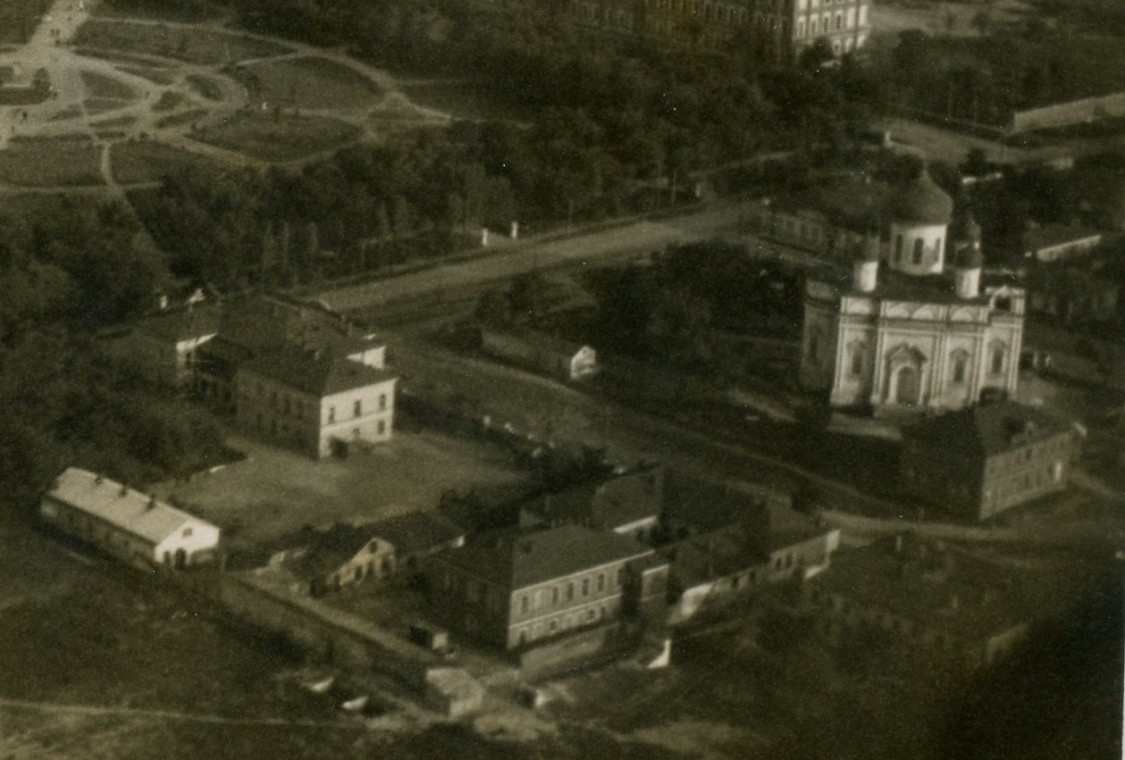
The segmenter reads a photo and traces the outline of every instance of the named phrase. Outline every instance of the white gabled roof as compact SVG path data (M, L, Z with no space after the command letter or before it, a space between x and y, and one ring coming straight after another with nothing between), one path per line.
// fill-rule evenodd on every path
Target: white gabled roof
M187 525L214 527L195 517L112 480L82 469L72 467L63 472L57 479L48 496L101 519L127 532L153 543L158 544Z

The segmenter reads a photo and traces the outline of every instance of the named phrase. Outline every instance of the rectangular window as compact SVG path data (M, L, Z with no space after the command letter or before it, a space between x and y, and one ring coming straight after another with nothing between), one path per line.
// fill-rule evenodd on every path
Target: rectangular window
M335 406L330 406L328 412L328 423L335 423Z
M386 426L385 421L379 420L377 424L377 434L381 435L385 434Z
M520 597L520 609L522 613L527 613L529 610L529 598L526 594Z
M387 407L387 398L386 394L380 394L378 402L378 407L379 411L384 411Z
M582 594L584 597L589 595L590 589L590 582L589 578L584 578L581 583L582 589Z
M358 399L354 403L354 416L359 418L362 414L362 400Z
M575 587L573 582L569 582L566 587L565 596L565 600L569 602L573 600L574 596Z
M912 264L922 264L924 249L924 241L920 238L914 240Z
M597 592L604 592L605 588L605 581L606 579L604 573L600 573L597 577Z

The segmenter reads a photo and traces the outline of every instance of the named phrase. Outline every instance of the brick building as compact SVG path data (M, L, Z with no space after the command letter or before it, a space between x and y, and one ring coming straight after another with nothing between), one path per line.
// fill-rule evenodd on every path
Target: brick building
M1012 507L1066 487L1077 435L1072 425L1044 411L1009 401L976 406L921 421L904 429L901 462L901 483L906 492L937 504L962 517L984 520Z
M668 565L651 550L628 537L574 525L531 532L508 531L472 538L464 547L433 555L427 567L433 610L450 627L507 649L515 649L571 631L615 621L630 615L642 614L649 606L664 608Z

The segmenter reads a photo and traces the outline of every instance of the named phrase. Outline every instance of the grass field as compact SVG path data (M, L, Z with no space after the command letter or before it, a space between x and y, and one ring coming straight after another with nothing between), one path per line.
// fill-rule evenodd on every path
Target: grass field
M0 181L15 185L35 187L99 185L103 183L99 167L100 149L85 137L15 139L9 142L7 150L0 151Z
M147 79L157 84L168 85L172 84L175 80L175 74L169 70L153 66L141 65L120 65L116 67L124 72Z
M263 57L287 53L290 49L279 43L263 42L232 33L224 33L205 30L134 24L95 18L83 25L73 41L76 46L114 51L118 53L151 55L201 64L226 64L249 58Z
M210 169L214 164L210 159L192 152L172 147L159 142L148 141L144 142L119 142L110 148L114 179L125 184L159 181L167 174L182 170L186 171Z
M80 72L88 97L112 99L129 100L136 98L136 93L129 87L118 80L93 71L84 70Z
M304 525L356 519L376 519L408 511L436 508L444 490L501 487L522 483L526 476L511 465L509 453L485 444L454 439L435 434L396 432L394 439L370 452L345 459L314 460L301 454L254 441L234 438L231 445L250 454L248 459L216 473L197 477L186 483L160 483L154 491L163 497L168 497L224 527L235 545L245 547L300 529Z
M25 43L35 31L43 15L52 4L52 0L4 0L0 5L0 43Z
M183 104L187 99L183 94L173 91L166 91L161 94L160 98L152 107L153 112L163 112L172 110Z
M233 74L249 89L251 100L305 109L360 108L371 106L382 94L382 89L353 69L323 58L307 57L260 63L236 68Z
M205 99L213 101L223 100L223 89L213 78L195 74L191 74L184 79L194 91Z
M201 131L194 137L201 141L265 161L287 161L300 159L321 151L334 149L356 138L360 130L350 125L333 119L255 112L242 112L224 124Z

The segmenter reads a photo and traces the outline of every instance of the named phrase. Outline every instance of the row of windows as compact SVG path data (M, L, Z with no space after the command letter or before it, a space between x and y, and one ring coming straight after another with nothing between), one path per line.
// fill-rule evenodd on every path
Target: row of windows
M1007 469L1017 468L1027 464L1040 457L1066 454L1069 442L1066 438L1055 441L1051 441L1022 449L997 458L989 462L986 468L986 473L991 474L1001 472Z
M819 0L798 0L798 10L805 10L807 6L811 6L811 8L816 9L820 3ZM838 3L842 5L851 2L862 2L862 0L823 0L823 6L829 6L834 3Z
M924 262L925 242L922 238L914 238L912 250L911 259L911 263L918 266ZM905 240L903 234L896 235L895 246L895 262L900 263L904 260L905 246ZM940 258L942 249L943 238L938 237L933 248L933 254L935 259Z
M531 625L522 627L517 629L517 640L521 646L531 641L550 636L562 631L596 622L600 619L608 618L610 614L609 606L604 604L599 607L592 607L585 611L564 615L560 615L546 621L538 621Z
M565 583L537 589L531 592L519 595L517 607L521 614L557 607L561 604L570 604L577 598L588 598L591 593L604 594L608 583L620 588L623 582L624 569L619 567L614 575L600 572L595 576L585 577L578 581L572 580Z
M814 37L821 33L827 33L831 31L840 31L853 28L855 24L854 13L849 10L846 16L841 12L837 12L834 17L830 14L825 14L820 18L813 17L809 19L807 28L810 36ZM806 24L803 18L796 21L796 38L803 38L805 34Z
M953 384L964 384L968 381L969 369L971 364L969 354L963 351L955 351L950 358L949 380ZM868 350L866 344L856 344L850 347L849 368L849 374L854 377L865 375L868 362ZM989 361L989 372L994 375L1003 374L1007 365L1007 348L1002 346L994 346L991 350Z
M1033 489L1038 489L1061 482L1063 473L1063 466L1061 462L1056 462L1049 467L1043 468L1035 472L1029 472L1013 478L1008 478L993 489L988 489L986 493L986 500L991 502L996 499L1002 499L1009 496L1018 495Z
M256 385L256 393L259 398L264 398L271 409L281 414L299 417L304 417L307 407L304 400L298 396L266 388L260 380ZM388 395L384 393L374 399L374 404L377 411L386 411L388 404ZM358 418L364 414L364 404L362 399L357 399L353 402L352 411L353 417ZM332 423L337 421L336 407L331 405L328 409L327 423Z

